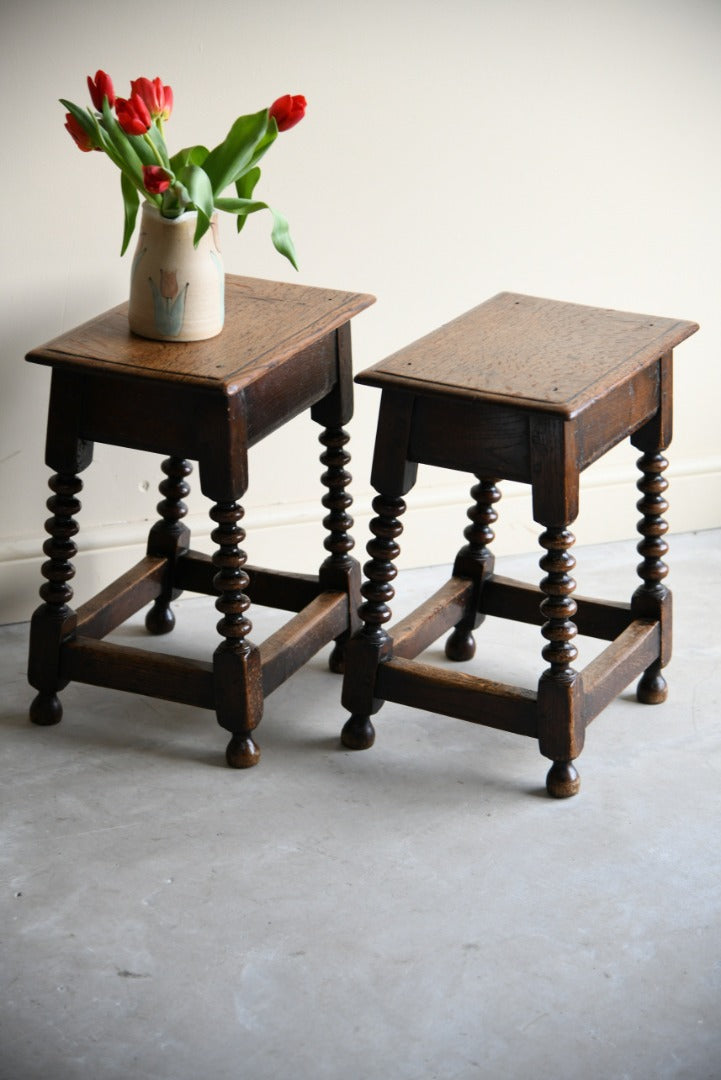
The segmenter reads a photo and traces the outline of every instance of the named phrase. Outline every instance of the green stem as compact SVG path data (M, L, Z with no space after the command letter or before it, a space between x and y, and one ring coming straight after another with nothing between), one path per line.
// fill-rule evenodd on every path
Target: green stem
M151 148L158 164L164 169L166 169L166 165L159 151L150 135L146 132L143 137Z

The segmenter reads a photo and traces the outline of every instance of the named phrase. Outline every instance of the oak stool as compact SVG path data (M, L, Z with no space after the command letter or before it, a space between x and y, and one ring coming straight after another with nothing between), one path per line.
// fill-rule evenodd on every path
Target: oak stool
M545 786L553 797L576 794L580 780L573 763L582 750L586 726L639 674L638 700L652 705L665 700L667 689L661 671L671 652L671 595L664 585L666 461L662 453L671 440L672 394L672 348L699 329L694 323L619 312L503 292L357 376L356 382L382 390L372 471L376 495L360 610L363 625L348 644L342 701L351 714L342 731L342 744L353 749L368 749L376 738L371 718L387 700L538 739L540 752L552 761ZM571 525L579 510L579 475L586 467L627 436L640 452L640 583L629 604L574 597ZM414 485L419 462L475 474L465 544L456 555L451 579L397 626L387 631L406 495ZM544 670L534 691L427 664L414 658L453 626L444 650L451 661L470 660L476 648L472 632L487 614L542 626ZM545 529L540 536L544 576L538 588L496 575L491 551L499 478L531 484L533 518ZM582 671L574 670L576 631L611 643Z
M225 759L238 769L256 764L260 752L251 734L261 719L264 699L329 641L336 640L330 667L341 670L343 646L355 625L361 571L350 553L347 433L343 427L353 414L350 319L374 301L371 296L227 276L226 323L221 335L206 342L178 343L146 341L128 332L127 304L113 309L28 354L27 360L52 367L45 462L51 469L49 509L41 605L32 616L28 680L38 692L29 713L36 724L57 724L63 713L57 694L70 680L132 692L215 710L219 725L231 733ZM247 449L307 409L321 428L324 498L327 555L317 575L281 573L245 565L242 498L248 487ZM78 474L90 465L95 441L167 455L162 465L160 519L150 530L145 558L75 612L70 606L81 483ZM211 659L203 662L103 641L109 633L151 601L145 624L151 635L170 632L175 620L169 603L185 590L217 597L219 643ZM198 462L201 491L212 501L213 543L218 546L212 557L190 549L190 532L183 523L191 459ZM259 647L250 642L250 602L297 613Z

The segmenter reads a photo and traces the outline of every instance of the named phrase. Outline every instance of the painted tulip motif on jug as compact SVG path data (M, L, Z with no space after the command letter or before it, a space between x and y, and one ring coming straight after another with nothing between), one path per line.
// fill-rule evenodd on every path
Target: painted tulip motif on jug
M129 326L134 333L153 339L183 341L204 340L220 334L224 321L224 267L218 239L217 215L212 216L210 228L194 246L194 237L197 225L197 213L187 212L175 219L164 219L153 206L146 204L143 209L140 231L132 266L129 308Z
M211 150L199 144L168 155L163 126L170 119L174 102L173 90L158 78L132 80L129 98L117 97L111 78L101 70L87 80L92 109L61 100L67 110L65 127L81 151L103 151L120 170L124 213L124 231L121 254L128 248L142 201L142 223L131 276L129 319L131 330L143 336L181 341L213 337L222 329L224 314L224 272L218 241L217 210L235 214L239 233L251 214L268 209L273 219L271 238L274 247L298 269L286 218L253 195L261 174L258 163L281 132L292 128L305 116L306 100L302 95L283 95L258 113L237 117L224 140ZM234 195L223 195L232 186Z

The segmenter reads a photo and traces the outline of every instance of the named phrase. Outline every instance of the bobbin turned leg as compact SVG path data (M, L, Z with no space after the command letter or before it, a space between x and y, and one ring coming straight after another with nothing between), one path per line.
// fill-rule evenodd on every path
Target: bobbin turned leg
M668 691L666 680L661 673L662 666L667 662L670 652L670 629L671 595L663 583L669 569L662 558L668 553L668 545L664 538L669 526L662 515L668 511L668 504L663 496L669 484L663 474L669 463L660 452L642 454L637 463L642 475L636 485L643 495L636 505L643 516L636 526L642 537L636 549L643 558L636 568L642 583L633 595L632 612L635 617L652 617L661 619L662 635L662 654L644 673L637 686L637 700L645 704L660 704L666 700Z
M492 506L500 500L501 494L495 480L478 477L478 483L472 487L471 494L475 504L466 512L471 524L465 528L464 535L468 543L459 551L454 564L453 576L471 578L476 581L469 607L462 620L458 622L446 641L445 652L448 659L457 662L469 660L475 655L476 645L472 631L480 625L484 617L478 610L480 588L483 582L493 572L494 558L488 546L496 538L492 527L498 516Z
M178 597L182 591L173 587L174 571L179 556L188 550L190 535L188 529L180 523L187 513L187 507L183 501L191 489L184 479L192 472L191 463L179 457L170 457L162 462L161 467L167 478L160 483L159 490L164 497L156 506L161 518L151 529L148 539L147 551L149 555L165 557L167 562L162 590L146 615L145 624L147 630L154 635L166 634L172 630L175 624L175 617L170 607L170 602Z
M263 707L262 676L259 650L246 639L253 626L246 616L250 603L245 591L250 579L243 568L248 558L239 545L245 539L245 532L239 524L244 512L238 502L218 502L209 513L218 526L210 535L218 549L211 559L218 572L214 578L214 585L220 594L215 605L222 616L216 627L223 640L215 651L213 659L216 713L219 724L233 734L226 749L227 764L235 768L246 768L255 765L260 757L260 749L253 740L252 732L261 720Z
M329 511L322 524L329 534L324 541L324 547L330 553L320 568L319 580L321 589L338 592L347 592L349 599L349 629L336 640L329 659L329 668L335 673L342 674L344 669L345 649L350 636L361 624L356 610L360 584L360 568L356 560L349 555L355 543L350 534L354 519L347 513L353 502L350 493L346 490L352 479L345 467L350 462L350 454L344 449L350 437L341 425L326 427L318 439L326 449L320 456L321 463L326 467L320 482L329 489L322 499L322 506Z
M68 604L74 593L69 583L76 571L71 561L78 552L73 537L77 534L78 526L74 518L81 508L77 495L82 489L82 481L75 474L59 473L49 478L49 486L54 493L46 502L53 515L44 523L49 536L42 548L48 559L42 566L41 571L46 580L40 589L40 595L45 603L34 612L31 623L28 677L30 683L38 692L30 707L30 718L34 724L45 726L56 724L62 719L62 707L56 692L67 685L68 680L61 677L59 669L59 659L62 642L74 632L77 617Z
M539 608L545 619L541 632L548 643L542 650L542 656L550 664L540 678L538 689L538 710L543 719L541 752L554 761L546 777L547 793L556 798L564 798L577 794L581 782L573 762L582 749L583 737L578 696L578 675L571 665L578 655L573 640L578 630L572 619L578 608L572 594L577 584L569 572L575 567L575 560L568 550L576 539L566 527L548 527L539 539L547 554L540 559L540 566L546 573L539 586L545 597Z
M378 495L371 504L377 516L371 520L370 527L373 537L366 549L371 558L364 566L365 581L360 590L364 600L359 611L363 624L362 630L347 645L347 668L343 686L342 703L351 713L342 730L341 741L348 749L366 749L374 744L375 731L370 717L379 710L384 702L374 696L375 677L379 663L391 652L392 644L384 628L391 616L389 604L395 594L391 583L398 574L394 562L401 551L396 541L403 529L400 518L407 508L403 498Z

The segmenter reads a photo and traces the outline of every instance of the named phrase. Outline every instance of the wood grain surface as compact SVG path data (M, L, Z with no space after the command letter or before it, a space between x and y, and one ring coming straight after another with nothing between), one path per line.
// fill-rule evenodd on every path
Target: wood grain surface
M592 307L503 292L361 373L356 382L384 388L394 386L492 402L508 402L511 406L558 413L569 418L658 359L698 329L696 323Z
M175 343L150 341L132 334L128 328L127 304L122 304L27 354L30 362L75 369L100 368L141 377L191 383L216 388L236 389L248 385L261 374L308 349L375 301L370 295L226 275L226 322L221 335L208 341Z

